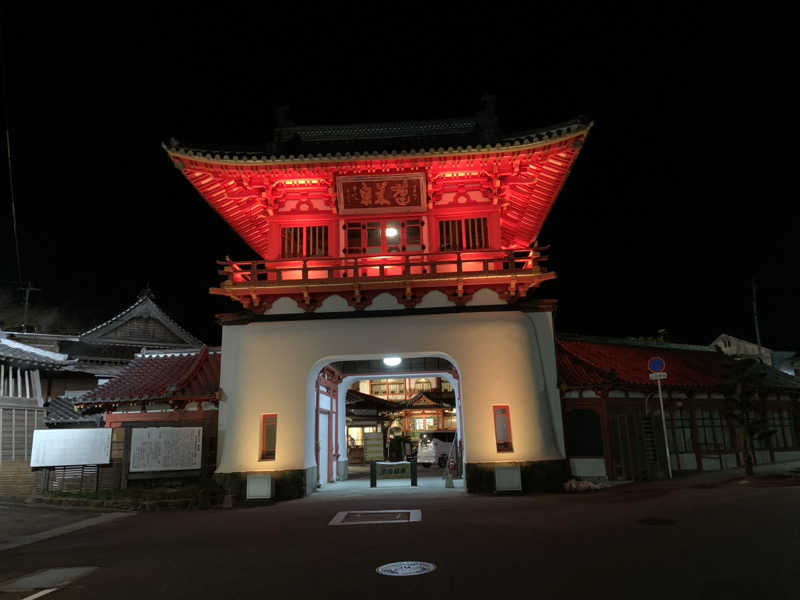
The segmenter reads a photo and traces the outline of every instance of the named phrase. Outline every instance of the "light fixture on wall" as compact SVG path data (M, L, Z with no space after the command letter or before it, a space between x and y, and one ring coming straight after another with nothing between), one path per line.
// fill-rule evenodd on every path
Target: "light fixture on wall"
M390 226L388 227L387 227L385 231L387 238L394 238L398 236L399 235L399 231L396 227Z
M402 359L399 357L394 356L390 356L383 358L384 365L391 367L398 366L401 362Z

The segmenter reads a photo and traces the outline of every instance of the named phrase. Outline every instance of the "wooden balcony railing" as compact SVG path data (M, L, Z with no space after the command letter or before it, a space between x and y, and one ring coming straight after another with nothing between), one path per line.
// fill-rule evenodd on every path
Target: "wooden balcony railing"
M421 279L438 279L496 277L543 273L539 263L547 259L538 252L530 249L513 250L478 250L438 253L409 253L375 256L329 258L313 258L248 261L234 261L227 259L216 263L221 267L218 274L226 276L221 287L229 289L239 286L251 288L283 287L287 284L312 286L316 284L369 282L377 279L388 281L396 280L410 282Z

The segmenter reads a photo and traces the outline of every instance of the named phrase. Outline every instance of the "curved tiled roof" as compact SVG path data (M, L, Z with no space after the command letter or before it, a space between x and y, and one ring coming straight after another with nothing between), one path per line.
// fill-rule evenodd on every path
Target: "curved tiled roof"
M174 139L168 144L163 142L162 147L172 156L182 156L201 161L205 160L217 163L274 164L309 163L377 159L384 159L394 157L433 157L447 155L480 154L506 151L510 149L533 148L565 139L587 132L593 126L592 122L582 118L577 118L558 125L518 133L500 138L496 143L443 147L432 147L407 150L393 150L388 143L385 151L341 152L332 152L291 155L278 155L242 150L225 150L184 145ZM332 138L345 135L346 128L352 128L358 134L358 128L369 130L370 124L358 126L319 126L320 136L325 129L330 129ZM393 127L398 130L406 123L373 124L373 126ZM387 138L397 137L387 131Z
M203 400L214 400L219 387L221 352L218 348L210 349L204 346L200 349L185 351L149 351L138 355L119 376L76 399L76 404L83 409L98 405L150 401L167 401L173 398Z

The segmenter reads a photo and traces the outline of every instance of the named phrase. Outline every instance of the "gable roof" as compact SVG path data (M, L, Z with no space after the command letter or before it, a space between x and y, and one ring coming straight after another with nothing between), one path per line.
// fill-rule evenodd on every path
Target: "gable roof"
M711 346L699 346L652 342L588 339L558 339L557 344L557 358L559 382L569 387L583 387L606 386L614 384L656 389L657 383L649 379L648 360L656 355L665 361L668 379L661 381L664 388L687 390L718 390L725 384L726 368L731 359ZM796 392L800 392L800 380L763 365L764 387Z
M182 328L155 303L153 294L148 290L141 294L134 303L112 318L81 334L79 342L132 345L154 347L186 347L196 348L202 345L201 341Z
M453 408L455 405L455 396L454 392L449 392L433 390L423 392L419 392L410 399L408 403L408 408L418 408L427 406L444 407Z
M74 403L82 410L122 403L130 403L154 401L167 401L174 399L197 401L215 401L219 387L221 352L219 348L209 348L205 346L199 349L189 350L149 351L137 354L135 358L118 377L77 398Z

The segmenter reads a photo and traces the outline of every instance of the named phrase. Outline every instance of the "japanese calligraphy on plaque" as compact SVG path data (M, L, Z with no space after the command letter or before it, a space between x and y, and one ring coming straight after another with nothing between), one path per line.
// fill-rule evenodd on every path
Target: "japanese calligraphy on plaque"
M423 173L407 173L403 174L366 176L343 176L337 178L337 191L340 214L394 212L419 212L425 210L425 177Z

